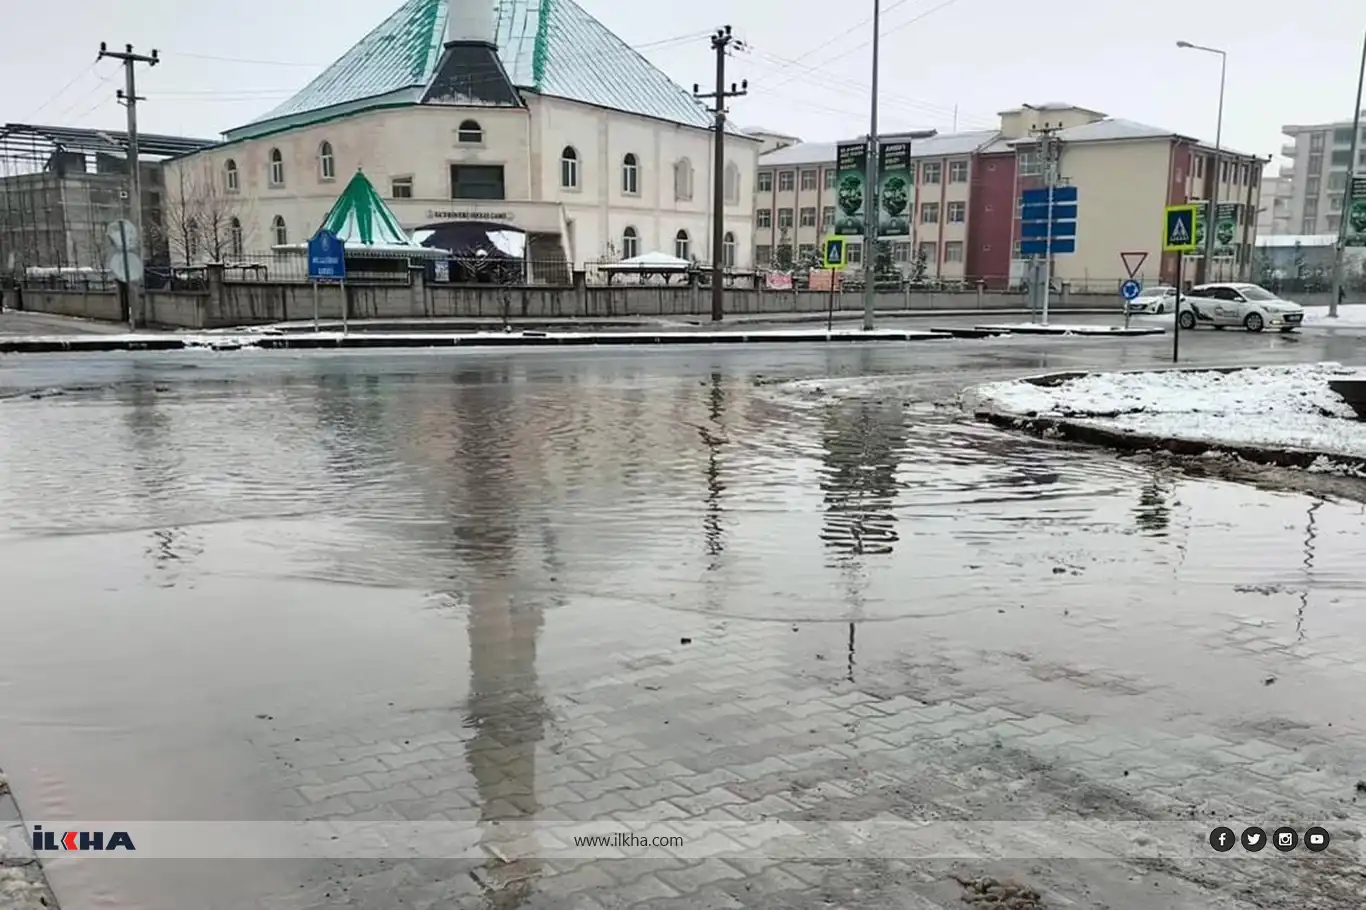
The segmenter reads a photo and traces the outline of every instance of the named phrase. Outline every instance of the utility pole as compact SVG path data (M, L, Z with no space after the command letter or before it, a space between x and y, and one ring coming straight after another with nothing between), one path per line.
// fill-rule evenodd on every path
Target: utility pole
M878 209L879 195L877 186L879 165L878 115L880 24L880 0L873 0L873 32L870 92L870 122L867 146L864 205L865 229L862 256L864 282L863 295L863 330L872 331L875 325L876 278L878 227Z
M1045 254L1036 267L1035 278L1036 298L1039 302L1042 325L1048 324L1052 269L1053 191L1060 183L1059 167L1060 143L1055 136L1061 127L1046 126L1032 129L1031 133L1039 138L1039 154L1044 186L1049 192L1049 218L1045 240Z
M698 85L694 84L694 95L699 99L713 99L714 142L711 259L711 315L713 323L721 321L724 315L724 262L723 253L725 226L725 174L726 166L725 145L726 99L747 95L747 79L737 86L734 82L726 90L725 73L727 52L732 48L743 48L744 44L733 37L731 25L727 25L716 30L710 37L710 43L716 57L715 92L702 94Z
M145 265L146 259L145 233L143 220L139 147L138 143L137 102L144 99L136 95L135 65L140 62L155 67L159 62L158 50L152 49L150 56L134 53L133 45L127 44L122 52L108 51L106 43L101 42L98 59L111 58L121 60L125 68L125 88L117 94L125 105L127 113L127 154L129 211L136 233L136 250L140 263ZM126 283L128 299L130 328L135 328L138 322L140 298L137 286L138 282L132 280L132 275L127 275Z
M1362 124L1363 88L1366 84L1366 36L1364 36L1354 112L1352 139L1350 146L1350 158L1336 244L1333 272L1333 286L1328 315L1332 318L1338 317L1339 298L1343 289L1345 248L1353 197L1354 179L1359 171L1357 159L1359 152Z

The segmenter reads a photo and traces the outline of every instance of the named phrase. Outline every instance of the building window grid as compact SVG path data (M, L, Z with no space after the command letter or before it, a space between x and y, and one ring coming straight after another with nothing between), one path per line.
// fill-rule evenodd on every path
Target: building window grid
M926 185L936 185L941 182L942 172L942 168L941 164L933 162L928 162L921 165L921 182Z
M802 207L799 213L799 227L817 227L817 209L814 207Z
M968 176L969 166L967 161L955 161L950 163L949 178L949 183L964 183L968 182Z
M801 173L800 186L803 191L813 191L817 189L818 185L818 171L814 170L803 170Z
M794 223L794 211L790 208L780 208L778 211L778 217L777 226L780 228L792 228Z
M571 146L566 146L562 151L560 162L560 184L562 189L578 189L580 181L580 164L576 150Z
M927 202L921 204L921 212L920 223L927 225L937 225L940 221L940 206L938 202Z
M633 153L628 153L623 156L622 171L622 194L634 196L639 194L639 165L637 156Z
M780 171L778 174L778 191L783 192L791 191L794 189L795 181L794 171Z
M966 203L956 201L947 203L946 210L946 221L949 223L960 224L966 222Z
M836 186L838 171L833 168L828 168L824 170L825 180L825 189L834 189Z
M759 192L771 192L773 188L773 171L761 171L757 174L756 181L756 190Z
M633 258L640 255L639 234L634 226L628 226L623 230L622 243L622 258L627 259Z
M965 258L964 244L960 241L950 241L945 244L944 251L944 258L945 262L959 263L964 262Z
M772 210L766 208L756 210L756 226L760 228L772 228Z

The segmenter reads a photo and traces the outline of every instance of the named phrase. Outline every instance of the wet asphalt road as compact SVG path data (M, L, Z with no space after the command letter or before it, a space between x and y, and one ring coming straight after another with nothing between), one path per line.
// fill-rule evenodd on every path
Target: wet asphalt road
M956 877L1017 879L1044 894L1015 907L1360 907L1355 782L1364 777L1362 507L1175 475L965 422L952 397L972 383L1040 370L1143 367L1169 357L1170 338L1124 340L1018 339L865 346L457 353L92 355L0 358L0 557L8 594L0 603L0 761L30 819L444 819L484 824L527 818L601 820L609 832L643 819L1098 820L1328 826L1337 833L1333 852L1243 859L954 861L765 859L488 861L102 862L66 857L48 866L63 907L83 907L926 908L966 906ZM1364 361L1360 336L1313 332L1289 337L1200 332L1185 336L1189 363Z

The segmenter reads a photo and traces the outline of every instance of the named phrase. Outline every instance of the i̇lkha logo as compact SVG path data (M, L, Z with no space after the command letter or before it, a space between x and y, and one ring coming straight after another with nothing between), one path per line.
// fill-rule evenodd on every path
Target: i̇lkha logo
M41 825L34 825L31 836L31 846L34 851L99 851L122 850L132 851L136 849L129 834L124 831L105 832L99 831L62 831L44 830Z

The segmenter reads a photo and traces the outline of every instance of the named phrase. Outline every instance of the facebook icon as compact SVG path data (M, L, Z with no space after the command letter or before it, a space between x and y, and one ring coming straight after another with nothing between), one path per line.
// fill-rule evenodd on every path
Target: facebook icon
M1209 836L1209 841L1212 848L1217 852L1224 853L1232 850L1236 842L1236 838L1234 833L1231 828L1221 826L1214 829Z

